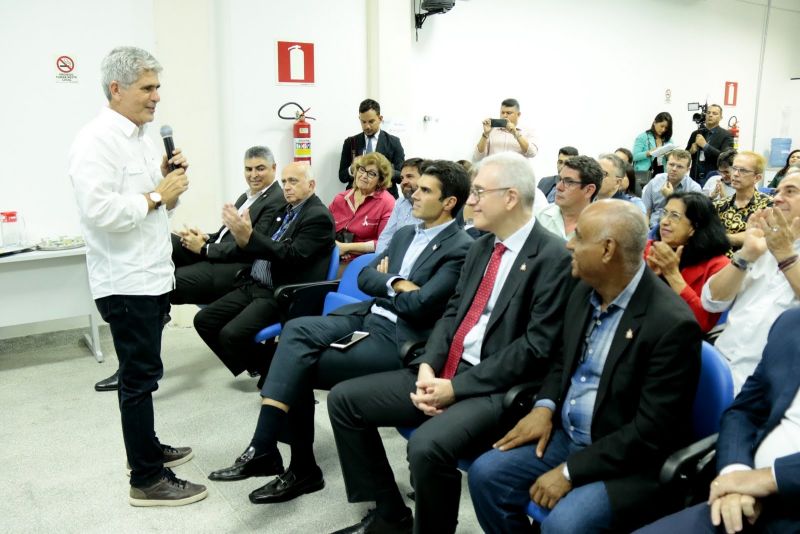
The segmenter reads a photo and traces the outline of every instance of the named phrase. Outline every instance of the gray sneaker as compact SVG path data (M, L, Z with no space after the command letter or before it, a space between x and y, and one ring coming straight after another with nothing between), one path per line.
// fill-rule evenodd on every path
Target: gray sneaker
M206 486L195 484L185 480L178 479L170 469L165 469L164 473L160 479L150 486L144 487L131 487L129 501L132 506L142 507L157 506L180 506L190 504L204 499L208 494Z
M193 450L189 447L174 447L162 444L161 446L163 453L163 466L169 468L181 465L189 461L193 458ZM131 475L131 469L130 464L126 462L126 474L129 478Z

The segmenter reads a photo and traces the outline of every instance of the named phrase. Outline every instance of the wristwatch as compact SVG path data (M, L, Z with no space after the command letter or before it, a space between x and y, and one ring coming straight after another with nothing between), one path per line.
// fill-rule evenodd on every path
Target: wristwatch
M148 198L155 204L154 209L158 209L162 204L162 198L160 194L160 193L154 191L149 193L148 194Z
M738 253L732 256L731 260L731 264L738 269L742 271L747 271L751 263L740 257Z

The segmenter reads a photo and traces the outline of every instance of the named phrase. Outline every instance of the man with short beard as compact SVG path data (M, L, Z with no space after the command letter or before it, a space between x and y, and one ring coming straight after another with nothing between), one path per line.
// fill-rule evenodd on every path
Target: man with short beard
M426 167L430 165L432 161L419 158L411 158L403 162L400 174L401 178L400 185L402 196L396 201L390 218L380 235L376 247L376 253L380 253L386 249L392 237L399 228L412 224L418 224L422 221L413 216L411 197L417 188L417 182Z

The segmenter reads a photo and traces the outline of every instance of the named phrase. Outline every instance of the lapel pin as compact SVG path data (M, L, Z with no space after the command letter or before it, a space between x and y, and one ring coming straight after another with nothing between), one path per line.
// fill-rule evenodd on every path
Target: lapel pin
M632 329L628 329L625 335L626 339L633 339L633 333Z
M277 222L281 222L282 219L279 215L276 219Z
M526 271L527 269L526 263L522 263L520 267L520 271Z
M438 249L438 244L434 244L432 247L432 250L435 251Z

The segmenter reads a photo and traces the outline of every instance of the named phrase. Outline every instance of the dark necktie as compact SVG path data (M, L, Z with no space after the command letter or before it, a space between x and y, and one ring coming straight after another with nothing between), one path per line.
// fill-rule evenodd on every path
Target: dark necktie
M270 264L270 260L256 259L251 268L251 278L268 287L272 287L272 282ZM273 241L279 241L286 231L289 225L296 215L299 210L293 210L289 208L280 227L275 231L271 237Z
M501 262L502 255L508 249L501 243L496 243L486 271L477 290L470 307L458 328L451 343L447 361L441 374L441 378L450 379L455 375L464 350L464 339L469 332L478 322L490 298Z
M374 136L368 136L367 141L367 145L366 147L365 154L368 154L374 152Z

